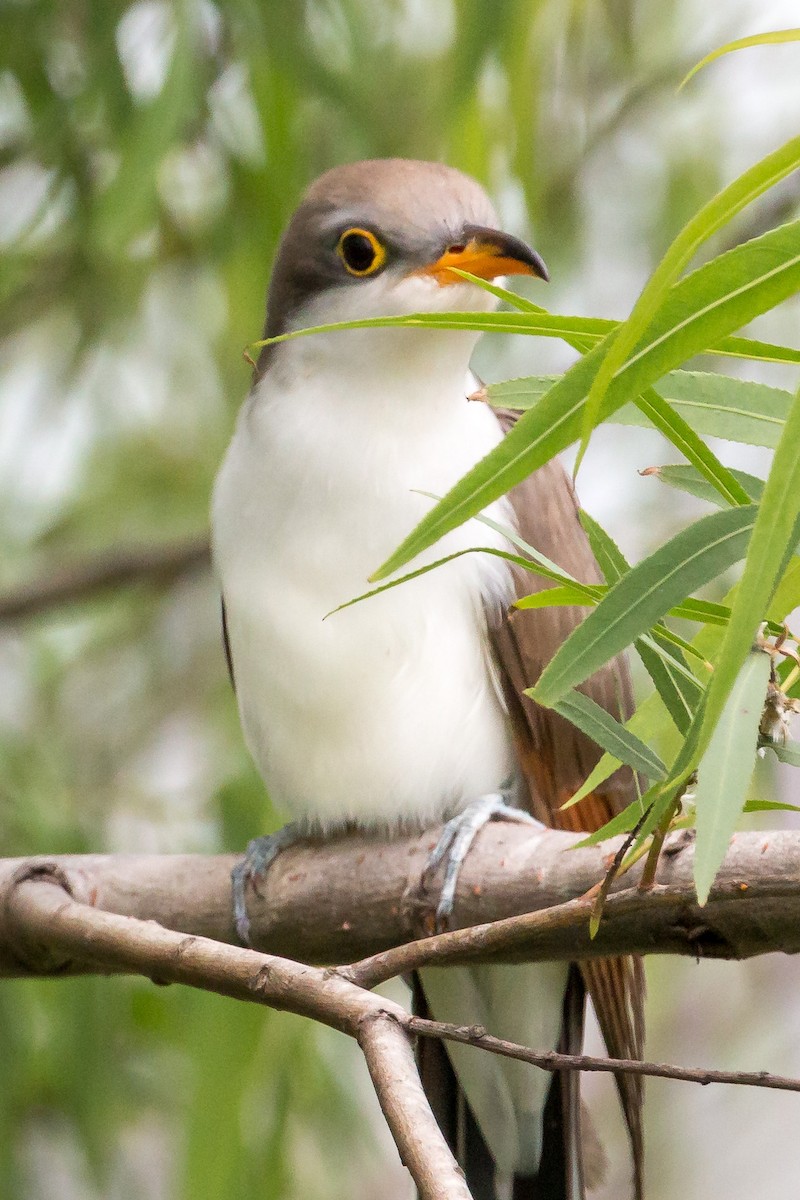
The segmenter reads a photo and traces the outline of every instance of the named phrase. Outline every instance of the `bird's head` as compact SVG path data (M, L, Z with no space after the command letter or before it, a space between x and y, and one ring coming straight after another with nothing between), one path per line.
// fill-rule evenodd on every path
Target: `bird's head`
M299 328L386 315L461 310L487 310L496 304L492 296L454 273L454 267L488 281L517 273L548 278L542 258L521 240L499 230L493 206L480 184L457 170L437 163L398 159L379 159L347 164L328 171L313 183L291 220L281 242L271 278L265 338ZM271 356L268 347L259 365L262 370Z

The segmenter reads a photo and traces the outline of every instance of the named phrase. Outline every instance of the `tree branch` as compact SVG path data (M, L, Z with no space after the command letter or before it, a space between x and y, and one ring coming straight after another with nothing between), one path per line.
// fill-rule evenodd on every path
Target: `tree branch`
M438 831L384 841L355 835L291 848L278 857L265 884L248 897L254 944L268 951L315 963L345 963L380 954L351 968L351 980L367 985L427 962L564 960L624 953L667 953L735 959L776 951L795 953L800 950L800 833L788 831L737 833L705 908L697 906L692 879L694 839L683 831L667 838L654 885L646 894L636 889L640 866L614 882L597 938L589 939L587 905L579 898L600 880L619 842L565 852L579 840L577 835L496 822L482 830L461 874L453 923L461 929L406 946L428 930L433 897L418 892L422 868ZM18 871L36 862L57 864L76 899L118 914L154 920L169 928L226 942L236 941L230 914L230 872L234 856L68 856L40 860L0 859L0 976L29 973L18 957L3 916L3 903ZM84 971L97 969L79 953L57 970ZM319 879L325 879L325 904L320 906Z
M361 1020L357 1035L381 1106L403 1162L417 1182L422 1194L442 1200L472 1200L463 1174L442 1136L422 1087L407 1029L409 1017L406 1013L399 1019L388 1012L370 1013Z
M47 574L8 590L0 596L0 622L20 620L40 614L60 605L83 600L103 591L129 584L143 583L160 586L168 585L183 574L209 564L209 537L204 534L161 545L143 545L97 553L71 565L50 570Z
M400 1006L347 982L338 973L168 930L153 922L111 914L74 900L54 873L42 872L20 879L10 891L5 904L6 919L14 933L17 946L33 972L51 973L57 960L77 955L100 969L134 970L160 983L179 982L230 997L302 1014L356 1038L362 1047L381 1104L403 1160L415 1182L421 1200L471 1200L463 1176L437 1124L421 1086L406 1028L408 1016Z
M410 1039L415 1035L454 1040L551 1070L565 1069L611 1071L707 1083L734 1083L800 1092L800 1081L762 1073L728 1072L539 1051L491 1036L483 1028L448 1025L408 1015L400 1006L368 991L377 980L426 962L463 961L473 956L516 957L522 946L530 957L531 936L586 923L592 904L589 896L569 900L553 909L519 915L471 929L462 929L382 952L346 968L325 969L225 944L199 935L170 930L155 921L98 909L98 885L116 859L65 859L66 868L42 861L4 862L0 871L1 926L6 956L17 974L66 974L76 962L83 971L135 971L160 983L176 982L304 1015L356 1038L363 1051L376 1092L402 1158L414 1178L421 1200L471 1200L462 1172L444 1140L426 1098L415 1065ZM654 889L641 892L631 887L608 897L609 912L651 908ZM542 862L554 851L573 865L583 851L565 855L563 835L537 832ZM180 860L193 882L206 870L206 882L231 860ZM122 859L129 871L117 897L135 901L135 893L127 890L131 865L153 869L161 860ZM668 858L682 857L692 842L680 834L667 849ZM224 932L230 933L229 886L225 887ZM758 836L761 863L771 850L762 835ZM740 880L737 886L740 896L758 890ZM339 848L344 858L353 857L353 844ZM794 837L788 849L800 854L800 838ZM744 855L757 849L751 835ZM568 952L579 955L573 936ZM87 892L83 903L73 892ZM360 862L367 857L355 846Z

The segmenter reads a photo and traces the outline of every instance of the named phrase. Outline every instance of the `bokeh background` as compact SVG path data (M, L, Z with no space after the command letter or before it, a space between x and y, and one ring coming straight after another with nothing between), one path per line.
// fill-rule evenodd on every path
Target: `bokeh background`
M530 293L556 311L624 317L648 273L681 225L721 184L798 130L800 47L748 50L715 64L678 94L680 77L706 51L735 36L798 24L793 0L678 0L137 0L5 0L0 11L0 586L10 589L103 550L160 543L205 530L210 487L249 377L240 348L260 335L265 288L277 237L306 183L342 160L385 154L440 158L475 174L492 191L507 229L532 238L551 268L551 288ZM384 1131L358 1053L345 1039L294 1018L136 979L0 983L0 1195L16 1200L408 1199L411 1188ZM220 647L216 586L202 568L156 588L141 583L0 626L0 847L3 855L79 851L215 852L280 824L244 752ZM649 1087L647 1121L650 1200L703 1196L795 1198L800 1187L797 1095L654 1082ZM798 965L772 956L746 965L650 960L650 1057L800 1074ZM598 433L578 482L585 505L634 557L663 539L689 515L688 502L635 470L675 457L653 432L615 429ZM479 347L478 366L489 379L561 369L571 356L552 342L494 338ZM800 182L792 177L717 239L716 249L798 214ZM585 1086L608 1140L613 1165L605 1199L626 1195L624 1142L610 1084L592 1079ZM758 323L758 335L796 344L800 308L791 302ZM798 785L762 767L755 787L791 798ZM748 365L749 375L794 388L792 374ZM727 463L758 469L757 455L727 446Z

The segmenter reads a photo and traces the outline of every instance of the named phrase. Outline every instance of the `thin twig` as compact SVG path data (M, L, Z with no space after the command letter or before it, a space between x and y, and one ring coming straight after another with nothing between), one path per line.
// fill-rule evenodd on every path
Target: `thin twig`
M492 1053L526 1062L547 1071L574 1070L586 1072L625 1074L668 1079L705 1085L713 1083L757 1087L796 1092L800 1092L800 1079L778 1076L765 1071L751 1072L735 1072L701 1068L690 1068L670 1064L583 1055L569 1055L551 1051L540 1052L490 1035L481 1027L459 1026L412 1016L406 1021L409 1031L421 1036L454 1041L474 1046Z
M143 583L164 586L185 573L207 564L209 560L209 544L207 534L159 545L143 545L102 552L65 567L58 567L39 578L10 589L0 596L0 622L24 619L40 614L58 606L82 600L109 589L131 584Z
M551 908L487 923L450 931L398 946L339 968L344 977L362 987L373 988L390 979L430 965L442 966L449 962L488 961L493 951L501 948L507 952L513 952L515 944L529 943L533 934L586 927L593 907L593 896L589 894ZM622 894L612 898L618 902L628 898Z

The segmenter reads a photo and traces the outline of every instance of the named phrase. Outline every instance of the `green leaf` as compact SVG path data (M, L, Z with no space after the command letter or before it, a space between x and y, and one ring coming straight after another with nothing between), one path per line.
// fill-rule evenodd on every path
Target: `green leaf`
M657 640L657 630L636 640L635 648L676 728L684 735L687 731L703 688L689 670L681 652L671 645Z
M570 586L582 595L584 604L593 604L606 591L601 585L581 583L526 541L511 527L498 522L481 513L476 515L475 520L505 537L542 569L533 572ZM430 493L420 491L419 493L437 501L441 498ZM532 570L531 563L522 563Z
M699 765L696 795L696 822L697 832L694 862L694 877L699 904L705 904L742 810L753 769L759 729L771 666L771 658L767 653L758 650L750 652L739 672Z
M588 537L591 549L605 580L609 584L613 584L630 569L630 565L613 539L585 510L581 510L579 516L582 526Z
M648 629L687 594L718 575L743 556L756 519L756 506L749 505L710 514L682 531L620 579L597 606L563 643L539 679L535 691L537 701L551 708L570 689L586 679Z
M570 585L563 585L549 588L517 599L514 606L519 609L528 610L557 606L586 606L589 601L585 593Z
M636 639L634 647L650 677L659 696L677 729L683 733L687 729L702 690L701 686L688 667L682 651L667 640L668 633L662 624L658 624L648 633ZM592 551L608 583L612 584L624 576L630 569L629 564L611 537L589 514L582 510L579 518L589 538Z
M705 481L717 492L726 504L750 504L751 498L732 472L727 469L679 413L674 410L653 388L647 388L635 402L638 409L688 460Z
M699 433L772 448L776 445L792 400L792 394L781 389L720 374L679 370L671 372L658 382L659 394ZM488 402L494 406L523 411L534 408L560 376L548 375L518 378L488 385L485 390ZM651 427L651 421L633 404L627 404L607 419L613 423ZM784 350L786 354L797 355L792 359L775 359L771 361L800 362L800 351Z
M557 375L546 375L542 376L522 377L487 385L485 390L488 403L499 408L508 408L518 411L525 411L535 407L561 377Z
M704 242L756 198L800 166L800 137L795 137L748 169L701 208L677 235L643 289L628 318L619 329L592 384L583 417L582 442L578 462L582 457L592 430L600 418L603 401L612 381L653 323L657 324L660 309L667 304L670 291L676 280Z
M788 741L784 743L767 743L764 748L772 750L778 759L782 762L793 766L800 767L800 743L793 741Z
M726 625L730 617L730 610L727 606L690 597L670 609L669 615L675 617L699 622L704 624L721 625Z
M582 510L579 515L582 524L589 538L591 549L606 580L613 584L631 569L629 564L611 537L589 514ZM668 615L675 617L705 623L726 624L731 611L725 606L702 600L688 598L670 609Z
M758 800L747 800L742 811L746 813L765 811L785 811L800 812L800 806L785 802Z
M737 677L749 654L760 623L767 616L780 622L790 609L776 610L776 596L787 602L797 596L796 561L792 561L792 549L800 533L800 456L796 453L800 434L800 397L798 393L789 414L765 486L742 576L722 640L714 672L673 766L668 780L656 786L665 794L683 786L707 749ZM784 574L792 580L787 590Z
M731 41L715 49L694 65L681 82L678 90L682 89L694 76L698 72L707 65L725 55L741 49L770 44L777 44L800 40L800 29L793 29L764 32Z
M659 382L660 393L697 433L774 449L777 444L793 399L789 392L762 384L707 373L675 371ZM643 425L642 415L634 406L626 405L615 417L620 423Z
M501 558L544 578L551 579L572 589L581 597L579 603L583 605L594 603L596 596L556 568L551 568L547 559L530 548L530 552L536 556L536 561L493 547L478 546L466 548L445 556L348 600L327 613L323 619L327 619L339 612L426 574L452 561L469 554L479 553Z
M669 486L719 506L721 502L720 492L714 487L692 466L679 464L652 467L640 472L642 476L655 478ZM764 484L764 480L742 471L732 470L731 473L753 502L761 498Z
M692 658L710 671L712 667L705 654L695 646L696 638L690 642L678 635L663 622L653 628L657 629L662 639ZM670 611L674 614L677 611L677 607ZM712 624L707 621L703 624Z
M427 312L367 318L296 329L273 337L252 342L246 348L251 355L264 347L303 337L371 328L472 330L484 332L511 333L560 338L585 337L597 342L606 334L609 324L615 328L616 323L597 318L551 314L541 308L534 312Z
M621 724L603 708L588 697L577 691L572 691L554 706L555 711L575 725L603 749L611 753L622 762L651 779L664 779L667 773L666 766L650 748ZM524 694L533 696L533 689L527 689Z
M777 585L788 564L788 559L797 540L800 517L800 455L796 452L800 441L800 392L790 410L765 486L741 579L707 694L707 704L699 737L699 754L705 749L734 682L747 657L761 621L766 617Z
M676 284L648 330L646 339L616 375L603 399L603 419L678 364L800 288L800 222L794 222L737 247L709 263ZM532 411L525 413L500 444L468 473L420 523L373 576L376 580L386 577L445 534L482 509L567 446L579 435L586 396L608 346L605 339L564 374Z
M571 849L576 849L593 846L610 838L630 831L642 817L646 808L643 798L631 802L628 806L615 816L600 829L595 831L580 841L572 845ZM566 808L577 802L577 798L573 798L561 808Z
M767 615L768 619L779 624L783 622L788 614L800 605L800 556L795 555L791 559L770 603Z
M789 364L795 364L800 363L800 350L790 347L737 336L729 336L721 340L704 352L714 355L720 355L758 361Z

